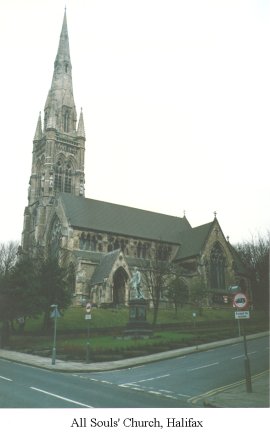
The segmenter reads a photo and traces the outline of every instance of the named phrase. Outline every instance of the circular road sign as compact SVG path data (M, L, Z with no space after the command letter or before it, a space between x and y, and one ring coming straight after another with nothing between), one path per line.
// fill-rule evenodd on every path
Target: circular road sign
M88 303L86 305L86 312L89 313L91 312L91 305L92 304Z
M243 293L238 293L234 295L233 305L238 308L241 309L245 308L247 306L248 302L247 296Z

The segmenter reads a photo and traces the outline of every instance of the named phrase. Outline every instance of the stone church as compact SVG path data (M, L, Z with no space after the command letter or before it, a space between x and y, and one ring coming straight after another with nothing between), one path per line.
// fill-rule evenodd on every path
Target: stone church
M185 215L181 218L91 199L85 197L85 183L84 162L86 137L82 110L78 118L73 94L72 71L66 15L65 12L62 26L57 54L55 60L52 81L44 109L44 117L39 114L33 141L32 164L28 195L28 203L24 213L24 223L22 237L22 252L34 256L41 251L46 255L57 256L73 267L74 275L73 304L81 304L88 299L97 305L116 306L127 304L130 297L130 282L134 268L138 267L142 272L142 277L152 259L171 262L174 266L182 271L182 279L188 294L195 280L202 280L207 289L207 304L225 304L228 293L228 286L238 284L245 290L248 285L245 269L236 252L224 235L215 214L213 221L193 228L188 221Z

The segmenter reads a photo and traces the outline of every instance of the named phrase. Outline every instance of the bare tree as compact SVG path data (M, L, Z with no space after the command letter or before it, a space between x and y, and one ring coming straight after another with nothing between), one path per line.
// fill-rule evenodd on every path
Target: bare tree
M157 319L160 303L164 295L165 298L166 291L168 284L169 279L171 275L171 265L169 262L167 247L160 243L157 244L153 258L148 260L148 267L142 268L143 280L143 285L152 301L153 305L153 320L152 324L155 325L157 321Z
M206 284L203 278L201 277L195 278L190 282L190 302L194 307L198 309L198 312L200 316L201 316L203 312L203 308L206 304L208 295L207 292Z
M250 241L246 241L242 243L237 243L236 248L241 258L247 269L251 281L254 303L258 306L263 307L268 306L269 302L269 258L270 236L270 232L269 230L265 236L258 234L256 237L252 236Z
M177 315L178 307L179 305L181 308L185 305L184 304L188 303L189 295L188 287L183 277L182 271L178 269L174 273L172 277L168 282L168 287L166 295L168 299L174 306L176 315Z
M6 243L0 243L0 276L4 276L8 274L13 266L15 265L17 259L17 255L19 244L17 241L10 241Z

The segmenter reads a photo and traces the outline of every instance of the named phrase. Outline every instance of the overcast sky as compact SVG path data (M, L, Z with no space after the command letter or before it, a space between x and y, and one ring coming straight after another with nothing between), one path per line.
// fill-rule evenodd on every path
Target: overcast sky
M213 220L215 210L224 233L232 243L250 239L252 235L263 234L270 228L269 130L270 110L270 1L226 0L61 0L0 0L1 106L1 171L0 175L1 217L0 241L20 240L29 179L31 171L32 143L39 112L43 111L53 72L53 65L57 50L64 12L66 4L73 77L74 96L78 114L83 107L86 135L86 197L97 199L177 216L185 214L193 227Z

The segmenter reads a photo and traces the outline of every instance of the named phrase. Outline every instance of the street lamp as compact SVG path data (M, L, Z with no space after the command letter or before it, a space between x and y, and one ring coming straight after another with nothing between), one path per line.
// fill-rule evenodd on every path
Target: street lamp
M58 309L58 305L54 304L50 306L53 308L51 315L50 314L51 318L54 318L54 335L53 340L52 357L52 365L55 365L56 357L56 331L57 317L60 315Z

